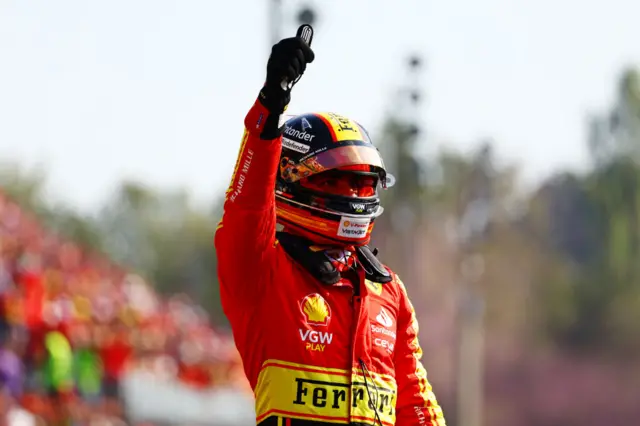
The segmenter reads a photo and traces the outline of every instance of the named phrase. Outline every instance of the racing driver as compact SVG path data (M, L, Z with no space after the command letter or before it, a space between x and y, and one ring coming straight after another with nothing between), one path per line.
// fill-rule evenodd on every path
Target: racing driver
M256 424L263 426L287 426L351 424L396 426L441 426L446 424L421 362L422 353L418 341L418 323L402 281L376 258L375 251L368 247L374 219L382 213L378 189L386 186L387 178L383 161L364 128L354 120L332 113L312 113L289 118L282 127L280 120L290 100L291 88L315 57L310 47L312 29L304 25L295 37L283 39L273 46L266 70L266 81L244 121L245 130L231 184L226 194L223 216L215 235L222 306L230 322L248 380L255 393Z

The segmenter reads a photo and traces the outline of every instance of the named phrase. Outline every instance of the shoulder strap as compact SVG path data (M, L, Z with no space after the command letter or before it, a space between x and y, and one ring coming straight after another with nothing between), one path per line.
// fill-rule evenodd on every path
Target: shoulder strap
M355 247L358 260L365 271L366 278L374 282L384 284L392 281L392 277L389 272L376 257L377 251L375 248L373 253L368 246Z

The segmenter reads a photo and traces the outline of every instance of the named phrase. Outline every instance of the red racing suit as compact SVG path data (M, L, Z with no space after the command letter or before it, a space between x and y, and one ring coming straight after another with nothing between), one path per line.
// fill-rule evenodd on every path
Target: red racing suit
M421 362L422 352L418 342L418 324L404 286L395 274L392 282L383 285L366 280L362 270L358 271L360 292L355 296L353 284L344 279L334 285L323 284L302 268L286 253L276 239L275 182L281 148L281 138L262 140L259 136L268 113L257 100L245 119L245 131L230 187L227 191L223 216L215 235L222 306L232 326L235 342L243 361L245 372L255 393L257 425L374 424L408 426L418 425L443 426L445 421Z

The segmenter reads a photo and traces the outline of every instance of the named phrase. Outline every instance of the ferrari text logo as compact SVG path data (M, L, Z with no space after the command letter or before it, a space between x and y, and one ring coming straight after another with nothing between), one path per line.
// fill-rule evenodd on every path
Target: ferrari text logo
M306 343L305 345L305 349L311 351L316 351L323 352L328 344L332 343L333 333L325 332L321 332L314 330L307 330L299 329L299 333L302 341Z

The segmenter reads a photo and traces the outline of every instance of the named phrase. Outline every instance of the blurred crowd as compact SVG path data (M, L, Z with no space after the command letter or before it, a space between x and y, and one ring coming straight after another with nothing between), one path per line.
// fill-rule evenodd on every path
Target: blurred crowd
M212 327L205 312L184 294L162 299L142 278L119 267L100 255L89 252L45 229L36 218L0 193L0 426L6 424L92 425L126 424L126 402L122 396L121 380L130 371L145 372L157 379L171 381L202 390L225 386L247 388L240 361L230 335Z

